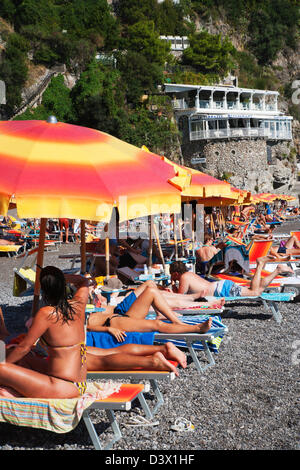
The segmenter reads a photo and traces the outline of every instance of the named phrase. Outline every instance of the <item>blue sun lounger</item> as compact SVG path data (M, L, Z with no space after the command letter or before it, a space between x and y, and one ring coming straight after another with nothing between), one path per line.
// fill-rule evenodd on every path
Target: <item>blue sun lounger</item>
M217 354L224 335L228 331L227 327L223 324L219 316L213 316L212 328L206 333L180 333L172 334L168 333L150 332L145 333L137 332L127 332L126 337L122 344L130 343L143 344L152 344L156 342L160 343L171 342L178 346L188 350L192 358L199 373L203 372L209 367L214 366L215 362L212 352ZM89 331L88 330L86 344L89 346L104 348L110 348L119 346L120 344L110 333ZM210 317L202 315L198 317L194 316L184 316L184 323L195 324L200 323L205 321ZM204 351L208 364L203 366L200 362L197 353ZM150 313L146 318L150 319L156 316Z
M282 316L279 310L278 304L281 302L289 302L293 300L296 295L295 292L264 292L258 296L251 296L225 297L225 306L229 302L235 302L247 300L256 300L261 301L267 311L271 310L272 315L275 320L278 324L282 322Z

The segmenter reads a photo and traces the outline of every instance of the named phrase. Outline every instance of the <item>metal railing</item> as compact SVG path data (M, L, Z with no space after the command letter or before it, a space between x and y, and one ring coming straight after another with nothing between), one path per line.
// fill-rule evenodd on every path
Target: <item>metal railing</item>
M252 103L252 105L248 102L244 102L230 101L226 102L225 100L219 101L201 100L192 102L192 99L189 103L184 99L178 99L172 100L172 105L174 109L186 109L191 108L208 109L212 110L217 109L226 109L230 110L235 109L235 110L260 111L277 111L276 105L267 104L263 107L262 103Z
M263 128L233 128L229 129L220 129L208 130L190 131L190 139L191 141L207 139L218 139L231 138L256 137L269 138L277 140L291 140L292 138L291 132L287 131L273 131Z

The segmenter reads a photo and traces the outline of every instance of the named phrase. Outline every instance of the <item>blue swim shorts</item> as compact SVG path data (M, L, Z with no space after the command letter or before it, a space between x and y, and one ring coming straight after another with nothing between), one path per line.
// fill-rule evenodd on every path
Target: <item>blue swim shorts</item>
M137 298L134 292L132 292L121 301L114 309L114 313L121 315L125 315Z
M214 292L214 296L217 297L237 297L241 296L241 291L242 287L232 281L228 280L220 280L222 281L218 281Z

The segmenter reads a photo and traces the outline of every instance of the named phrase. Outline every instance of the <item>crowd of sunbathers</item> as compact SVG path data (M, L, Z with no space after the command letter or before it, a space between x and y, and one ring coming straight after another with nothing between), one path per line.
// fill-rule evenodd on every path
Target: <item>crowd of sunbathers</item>
M176 366L170 361L174 361L184 368L187 364L185 353L169 342L163 345L123 344L128 332L195 333L201 334L209 331L212 324L211 317L199 323L191 324L185 323L175 310L191 306L224 306L224 297L259 296L278 275L291 269L280 263L268 276L262 276L262 272L270 256L258 258L255 273L247 286L228 280L208 280L196 273L188 270L185 263L181 261L174 261L170 266L170 288L160 289L153 280L147 281L128 292L117 305L106 304L100 294L103 310L86 315L86 306L95 290L95 280L91 276L64 274L58 267L48 266L40 271L40 282L43 305L27 324L28 328L27 333L12 339L6 327L1 309L0 315L0 396L18 396L48 398L72 398L85 394L87 372L95 370L169 370L179 374ZM119 344L115 348L105 349L85 346L85 328L92 331L105 332L113 336ZM126 251L127 263L132 258L135 267L142 260L131 255L142 256L147 259L149 244L133 245L123 240L120 246ZM206 234L205 243L196 255L203 261L208 261L221 247L215 249L212 244L212 238ZM296 238L292 237L285 245L285 256L290 250L299 249ZM146 318L151 310L157 315L155 319ZM70 299L68 285L73 286L73 294ZM119 249L117 242L112 242L111 248ZM213 297L213 301L207 302L206 297ZM154 252L154 256L160 256L158 252Z

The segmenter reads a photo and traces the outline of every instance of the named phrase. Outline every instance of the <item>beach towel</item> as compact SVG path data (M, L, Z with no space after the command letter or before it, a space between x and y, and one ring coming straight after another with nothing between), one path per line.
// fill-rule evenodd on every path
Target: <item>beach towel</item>
M124 341L120 343L109 333L101 332L87 331L86 344L88 346L103 348L105 349L117 347L124 344L145 344L150 345L154 343L155 339L155 334L160 332L148 332L144 333L138 332L126 332L126 337ZM221 322L221 318L218 316L208 316L204 315L198 316L189 316L185 315L183 322L189 324L197 324L205 321L211 317L212 319L212 326L208 333L210 333L215 336L207 342L209 349L213 352L217 354L224 335L224 331L227 327ZM184 333L182 341L172 340L169 341L180 347L186 347L186 343L184 339ZM204 350L203 344L200 341L194 344L194 348L198 350ZM156 319L156 314L149 313L146 318L149 319ZM163 342L167 342L170 340L165 340Z
M86 345L105 349L117 347L124 344L144 344L149 345L153 344L155 332L148 332L144 333L138 332L126 332L126 337L124 341L120 343L114 336L109 333L103 332L88 331L86 337Z
M74 429L78 424L82 416L83 411L91 405L95 401L101 399L105 399L111 395L119 392L121 385L110 381L104 382L89 382L87 390L83 396L72 399L50 399L18 398L0 398L0 422L5 422L16 425L37 428L47 430L58 433L66 433Z

